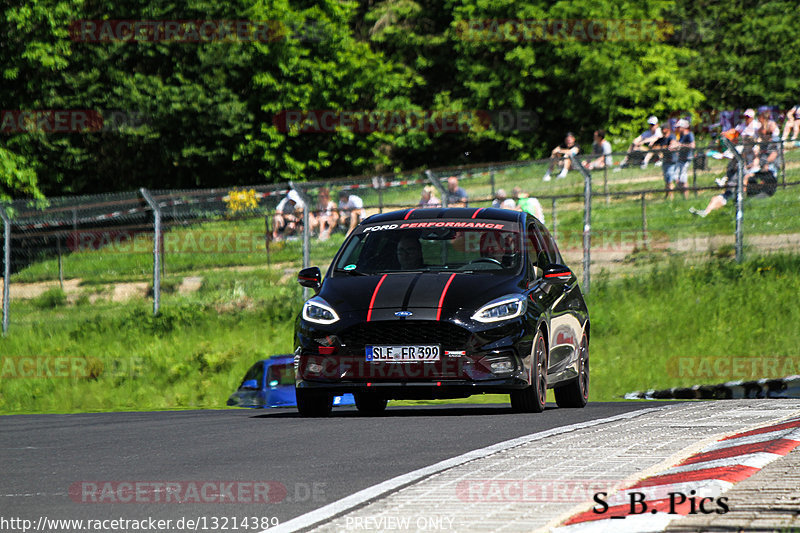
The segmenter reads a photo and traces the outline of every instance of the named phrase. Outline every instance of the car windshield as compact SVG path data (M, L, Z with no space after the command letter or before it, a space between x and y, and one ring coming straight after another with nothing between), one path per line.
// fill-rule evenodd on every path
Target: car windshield
M435 221L428 223L431 227L425 227L425 221L409 224L387 224L361 228L346 243L335 265L334 275L369 275L391 272L426 272L449 271L509 274L518 272L522 263L521 239L518 225L510 222L484 223Z

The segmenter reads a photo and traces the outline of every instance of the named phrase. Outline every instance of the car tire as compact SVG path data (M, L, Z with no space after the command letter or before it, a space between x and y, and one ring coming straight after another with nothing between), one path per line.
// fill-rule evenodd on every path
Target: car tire
M534 341L533 358L532 368L533 378L532 383L527 387L517 391L513 391L510 395L510 400L512 408L515 412L534 413L539 413L544 410L546 402L547 349L543 333L539 330Z
M354 394L355 404L357 409L361 414L369 416L375 416L384 412L387 406L388 400L373 393L365 392Z
M588 339L584 334L579 348L578 359L578 377L567 384L554 388L554 394L557 405L561 408L582 408L588 403L589 385L589 362Z
M328 416L331 412L333 404L333 394L324 391L296 389L296 401L299 414L303 417L323 417Z

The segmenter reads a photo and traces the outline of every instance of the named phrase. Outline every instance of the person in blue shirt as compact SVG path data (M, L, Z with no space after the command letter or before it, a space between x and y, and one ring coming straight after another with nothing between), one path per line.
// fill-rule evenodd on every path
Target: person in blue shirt
M653 144L653 150L659 152L662 160L662 170L667 191L666 198L672 199L675 186L677 166L677 154L675 150L677 146L677 141L671 127L670 122L664 122L661 126L662 136Z

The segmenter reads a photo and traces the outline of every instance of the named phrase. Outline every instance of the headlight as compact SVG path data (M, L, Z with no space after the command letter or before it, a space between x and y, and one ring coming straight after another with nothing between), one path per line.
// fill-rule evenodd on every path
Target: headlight
M313 298L304 303L302 314L303 319L313 323L324 324L331 324L336 322L340 319L336 312L320 298Z
M526 300L520 296L507 296L490 302L479 309L472 317L472 319L482 323L491 323L506 320L517 317L525 313L527 306Z

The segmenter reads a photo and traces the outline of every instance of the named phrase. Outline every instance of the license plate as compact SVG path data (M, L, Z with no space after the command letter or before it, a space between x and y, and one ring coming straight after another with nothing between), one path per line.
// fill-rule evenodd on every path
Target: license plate
M419 362L440 361L440 345L376 345L374 346L366 346L366 361L392 362Z

